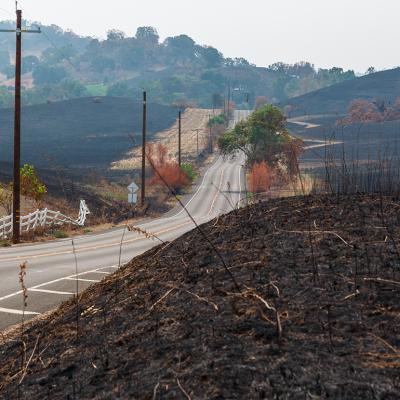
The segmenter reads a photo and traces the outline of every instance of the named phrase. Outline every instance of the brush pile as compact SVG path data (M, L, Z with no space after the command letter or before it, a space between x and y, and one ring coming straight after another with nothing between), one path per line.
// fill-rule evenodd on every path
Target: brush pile
M172 242L159 246L134 260L116 273L83 293L77 303L73 298L53 313L28 324L23 332L16 330L5 335L0 346L0 398L59 399L341 399L399 399L400 384L400 201L396 198L368 195L355 195L341 197L323 196L276 199L236 211L200 227L218 251L218 255L197 229Z

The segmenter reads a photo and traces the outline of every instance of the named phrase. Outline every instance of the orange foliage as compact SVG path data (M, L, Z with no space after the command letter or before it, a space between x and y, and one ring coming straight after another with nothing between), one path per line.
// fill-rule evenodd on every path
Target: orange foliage
M154 185L165 185L164 180L173 190L180 190L181 188L189 183L189 179L186 173L180 169L178 163L170 159L167 153L167 148L160 143L156 146L149 144L146 148L146 156L152 166L155 170L152 177L149 180L149 184Z
M272 181L272 171L265 161L253 164L250 172L249 181L249 188L252 193L260 193L268 191L270 189Z
M342 120L337 121L337 125L349 125L357 123L379 122L382 120L382 116L379 111L375 104L363 99L356 99L351 102L348 107L347 114L346 118Z

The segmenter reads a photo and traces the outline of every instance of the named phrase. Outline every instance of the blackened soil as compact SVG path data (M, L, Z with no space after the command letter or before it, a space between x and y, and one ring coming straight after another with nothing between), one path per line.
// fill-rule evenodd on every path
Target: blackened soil
M400 199L376 196L355 195L350 197L312 197L273 200L228 214L201 227L225 261L226 267L199 231L195 230L173 242L154 248L100 283L93 286L80 297L78 307L75 300L65 303L55 312L26 325L23 332L19 329L5 335L0 348L0 398L55 399L382 399L400 399Z

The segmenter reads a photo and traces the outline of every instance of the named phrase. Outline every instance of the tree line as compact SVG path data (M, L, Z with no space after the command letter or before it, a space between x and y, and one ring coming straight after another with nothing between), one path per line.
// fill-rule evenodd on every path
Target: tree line
M154 101L166 104L176 103L218 108L228 96L240 107L252 108L257 97L266 96L269 102L279 101L355 77L354 72L335 67L330 69L318 69L309 62L301 62L293 64L276 63L264 68L258 67L241 57L227 58L215 47L197 44L192 38L184 34L167 38L161 42L157 31L154 27L146 26L137 28L135 36L127 36L124 32L114 29L109 31L105 40L78 36L53 25L42 29L52 42L46 47L43 43L43 38L34 42L28 42L23 59L24 86L23 95L25 104L35 104L87 96L116 96L138 98L144 86ZM0 106L12 106L12 81L14 70L11 60L11 52L6 42L0 53L0 72L3 78L0 82Z

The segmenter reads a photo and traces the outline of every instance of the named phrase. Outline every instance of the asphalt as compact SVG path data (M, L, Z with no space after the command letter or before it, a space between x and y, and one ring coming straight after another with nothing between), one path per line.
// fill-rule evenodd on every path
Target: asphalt
M63 301L102 279L133 258L160 243L159 239L148 239L142 234L121 228L103 233L78 237L46 243L11 247L0 250L0 330L3 330L21 322L23 312L26 320L56 308ZM244 196L244 155L239 155L232 159L227 159L217 156L216 160L206 171L192 194L183 199L187 209L198 224L204 223L243 204ZM178 205L174 210L163 217L142 223L137 226L164 241L170 241L193 229L194 225L185 210ZM28 294L27 307L23 307L23 296L19 280L20 264L27 262L27 273L25 279ZM235 121L247 117L248 111L238 111L235 115Z

